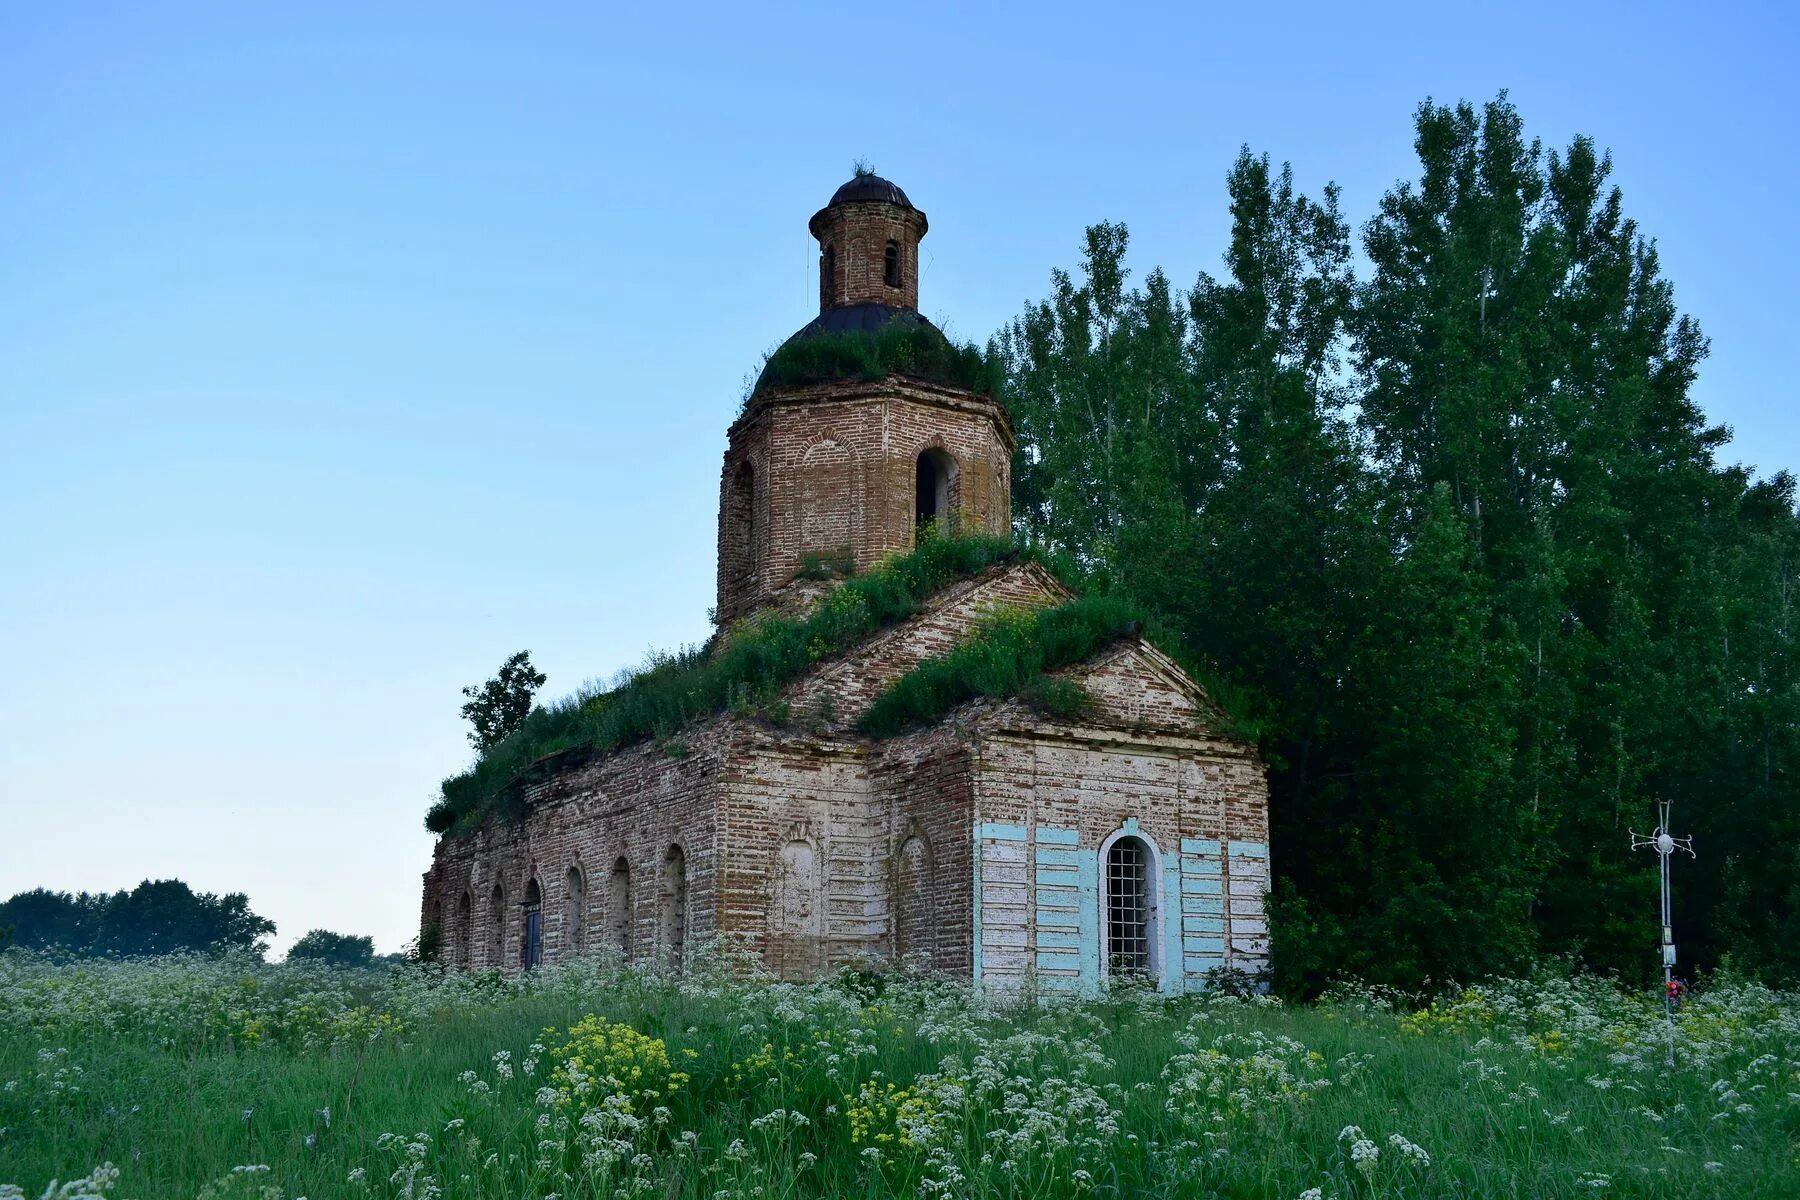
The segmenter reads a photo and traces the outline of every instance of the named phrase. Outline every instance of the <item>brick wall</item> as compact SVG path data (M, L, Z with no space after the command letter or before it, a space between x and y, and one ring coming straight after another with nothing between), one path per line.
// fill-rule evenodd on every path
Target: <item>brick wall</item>
M1105 848L1116 836L1140 837L1153 851L1155 977L1166 992L1202 986L1208 972L1223 965L1256 972L1267 966L1266 894L1269 884L1267 793L1263 767L1252 746L1219 730L1204 701L1167 658L1143 641L1129 639L1072 673L1094 699L1093 710L1075 725L1045 721L1014 701L984 715L973 772L972 842L981 862L975 898L978 978L1001 989L1022 987L1028 976L1038 988L1092 991L1105 975Z
M829 249L835 262L835 274L821 283L821 309L865 303L875 303L916 310L918 306L918 245L927 227L923 212L884 202L859 201L830 207L816 216L811 229L819 241L822 265ZM885 280L885 248L891 240L897 247L899 262L899 286L889 286Z
M761 395L731 428L721 478L716 619L723 625L759 610L792 579L807 555L849 553L858 569L915 545L916 464L925 450L942 450L954 463L949 505L961 528L1005 534L1010 528L1010 470L1014 433L1004 409L991 399L921 381L893 377L881 382L842 382Z
M885 682L958 641L987 606L1052 602L1064 592L1040 567L1012 564L947 590L911 620L818 667L791 687L793 697L837 697L829 721L796 702L789 728L727 715L684 734L681 755L647 744L559 772L533 790L527 817L440 841L425 883L420 919L441 922L444 956L452 965L520 966L526 889L534 879L542 893L545 962L628 939L633 960L666 961L672 946L726 933L752 947L777 974L798 979L848 963L918 952L936 967L998 987L1093 988L1101 978L1101 856L1109 836L1141 836L1157 851L1159 973L1165 988L1194 987L1216 965L1260 966L1267 956L1263 902L1268 880L1266 790L1253 747L1218 730L1199 691L1154 646L1128 638L1072 672L1095 699L1092 710L1075 724L1045 720L1019 702L969 704L932 728L875 744L854 735L853 718ZM628 867L628 903L615 902L613 867L622 858ZM686 871L672 877L671 848L679 847Z
M672 915L680 917L673 930L690 945L717 932L717 893L713 885L720 764L730 742L717 725L695 731L687 758L674 758L662 747L646 744L562 773L533 790L530 816L518 822L492 822L469 836L440 838L425 882L424 925L440 919L444 960L458 966L514 968L522 964L526 892L533 879L541 890L544 961L617 944L620 932L628 938L632 957L645 962L668 954ZM685 913L671 914L670 847L680 846L685 860ZM611 892L613 868L622 858L629 874L628 903L621 912ZM579 896L571 896L571 870L581 886Z

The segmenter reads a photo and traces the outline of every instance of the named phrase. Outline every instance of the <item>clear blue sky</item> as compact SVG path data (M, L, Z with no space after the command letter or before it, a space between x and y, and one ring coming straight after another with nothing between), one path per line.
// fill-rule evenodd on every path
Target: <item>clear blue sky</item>
M923 248L922 309L956 334L979 339L1045 292L1051 267L1072 265L1086 223L1129 222L1138 272L1160 263L1180 285L1218 266L1227 221L1222 178L1241 143L1291 161L1305 190L1335 179L1359 225L1391 183L1412 173L1410 114L1423 98L1483 100L1508 87L1531 132L1554 146L1583 131L1613 151L1628 210L1658 242L1680 303L1713 338L1698 394L1737 434L1726 454L1766 471L1800 465L1793 367L1800 37L1788 6L1507 4L1212 6L826 6L814 9L557 6L319 4L290 5L10 5L0 12L0 897L28 886L111 890L153 875L248 894L286 943L313 926L373 935L385 950L413 935L430 840L420 823L438 780L468 761L457 690L528 647L558 693L708 632L718 462L747 371L814 312L814 248L804 225L861 155L903 186L933 221Z

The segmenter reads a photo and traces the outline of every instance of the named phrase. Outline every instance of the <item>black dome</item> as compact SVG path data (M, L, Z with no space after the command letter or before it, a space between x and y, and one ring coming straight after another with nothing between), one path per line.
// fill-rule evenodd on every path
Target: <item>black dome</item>
M789 338L789 342L817 334L879 331L897 322L906 327L935 328L929 320L914 310L876 303L865 303L831 308L822 313Z
M885 202L908 208L913 207L903 190L891 181L873 174L859 174L838 188L826 207L850 202L869 201Z

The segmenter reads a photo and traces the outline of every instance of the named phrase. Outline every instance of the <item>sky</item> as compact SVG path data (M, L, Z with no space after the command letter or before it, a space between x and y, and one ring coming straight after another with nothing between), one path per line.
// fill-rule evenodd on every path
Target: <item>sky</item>
M1695 395L1735 436L1723 455L1766 473L1800 466L1800 412L1790 371L1800 175L1800 17L1787 5L1256 5L792 6L337 4L23 4L0 7L0 897L31 887L107 891L174 876L208 892L243 891L277 926L277 952L312 927L372 936L385 952L414 937L432 841L421 822L440 780L470 762L459 692L527 648L557 695L709 634L719 462L726 428L762 355L816 312L816 250L805 223L861 158L901 185L932 222L921 252L921 309L954 335L979 341L1047 292L1052 268L1074 266L1085 225L1111 219L1130 225L1135 276L1159 265L1181 286L1219 268L1228 222L1223 179L1241 145L1291 163L1302 191L1336 181L1358 226L1390 186L1414 174L1411 115L1423 99L1483 101L1508 88L1531 134L1553 148L1584 132L1612 152L1627 211L1656 242L1678 300L1713 340Z

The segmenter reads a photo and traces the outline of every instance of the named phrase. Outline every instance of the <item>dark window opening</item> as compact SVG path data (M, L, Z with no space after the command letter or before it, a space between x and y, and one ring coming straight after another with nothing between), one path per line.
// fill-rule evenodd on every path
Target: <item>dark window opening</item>
M899 247L897 241L889 240L886 244L884 258L884 284L891 288L900 288L901 282Z
M916 468L915 511L916 526L922 527L947 520L950 506L950 488L954 462L943 450L929 449L919 455Z
M541 889L536 879L531 879L524 894L521 952L521 963L524 968L531 970L542 963L542 896Z
M827 244L822 252L820 260L820 302L822 308L829 308L835 303L835 286L836 270L835 249L833 245Z
M472 915L472 897L466 889L459 899L455 934L453 938L453 953L456 966L469 967L472 963L472 942L473 938Z
M1111 975L1144 977L1151 974L1151 926L1152 898L1150 886L1148 849L1139 838L1123 836L1113 843L1107 853L1106 868L1108 948L1107 967Z
M492 890L490 897L490 907L491 911L489 950L485 966L498 967L504 963L505 903L503 888L497 883Z

